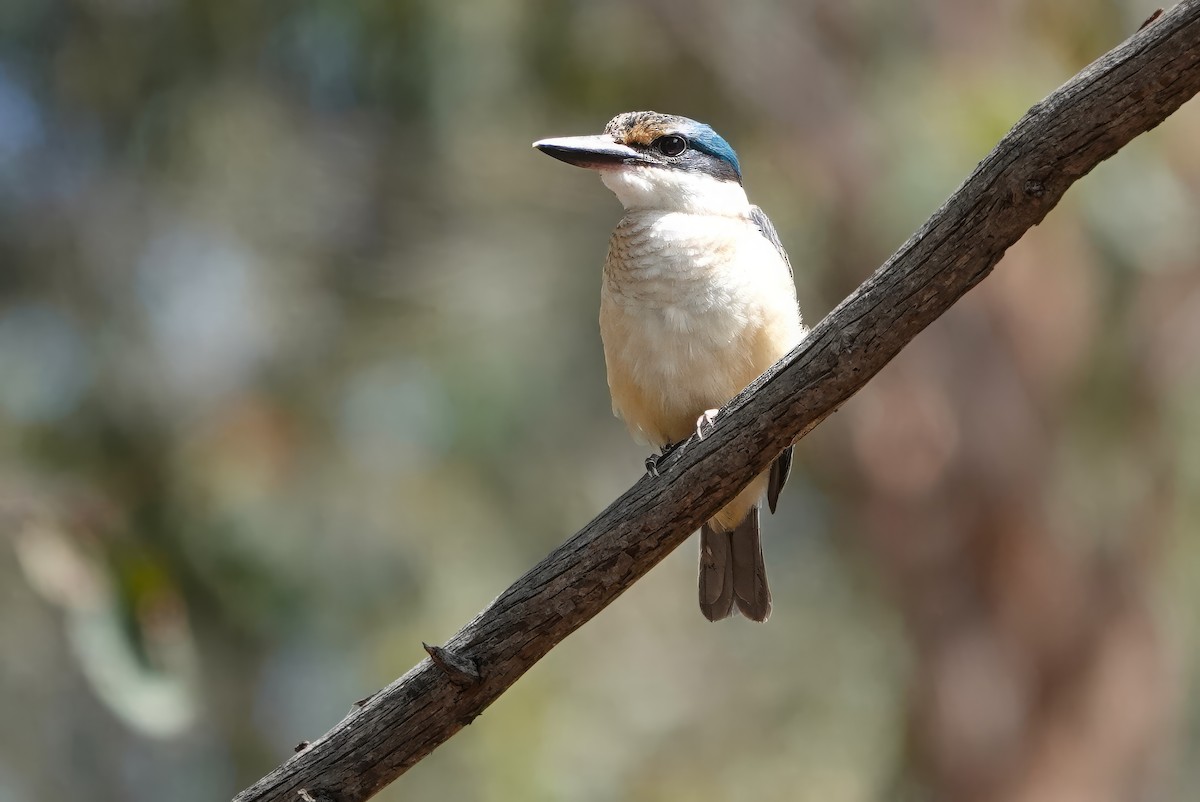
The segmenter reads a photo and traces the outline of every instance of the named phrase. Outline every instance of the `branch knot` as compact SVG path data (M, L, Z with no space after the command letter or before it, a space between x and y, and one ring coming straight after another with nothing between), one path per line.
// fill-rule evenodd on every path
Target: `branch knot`
M458 654L445 648L422 643L423 647L429 656L434 665L442 671L453 684L460 687L471 687L479 684L483 678L476 661Z

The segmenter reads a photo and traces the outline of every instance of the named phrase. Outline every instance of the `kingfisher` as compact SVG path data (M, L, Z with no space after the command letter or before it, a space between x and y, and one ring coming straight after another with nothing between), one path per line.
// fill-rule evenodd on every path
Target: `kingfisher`
M596 171L622 204L625 212L612 234L603 268L599 322L613 410L638 441L657 447L662 455L694 434L702 438L712 426L719 409L800 342L807 332L802 322L790 262L774 226L762 210L748 201L736 152L710 126L685 117L644 111L618 114L599 135L552 138L534 142L534 148L564 162ZM772 608L760 537L760 510L765 499L772 512L790 471L792 447L701 527L698 587L701 612L712 622L728 617L735 609L750 620L766 622ZM646 469L655 474L658 456L650 457Z

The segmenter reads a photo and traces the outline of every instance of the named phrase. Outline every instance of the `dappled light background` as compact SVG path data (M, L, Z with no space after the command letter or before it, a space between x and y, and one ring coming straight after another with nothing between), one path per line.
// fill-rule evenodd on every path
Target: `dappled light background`
M336 723L354 703L407 670L546 553L640 477L644 453L610 414L597 326L600 263L620 206L593 176L538 155L528 145L543 136L596 132L617 112L649 107L709 121L739 149L750 196L771 214L791 254L805 317L814 324L904 241L1028 107L1137 28L1155 7L1143 1L701 2L95 0L4 0L0 15L0 801L227 799ZM379 796L391 800L1175 800L1200 780L1200 108L1195 101L1082 181L974 290L798 448L792 483L764 535L776 606L769 624L707 623L696 609L692 542L546 658L478 720Z

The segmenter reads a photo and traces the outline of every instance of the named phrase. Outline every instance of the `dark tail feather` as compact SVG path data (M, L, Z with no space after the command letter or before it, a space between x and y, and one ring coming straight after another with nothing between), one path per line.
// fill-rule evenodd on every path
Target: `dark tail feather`
M789 476L791 467L793 452L793 447L789 445L772 464L770 470L767 496L770 512L775 512L779 495Z
M707 523L701 528L698 584L699 588L699 605L707 620L716 621L727 617L732 613L734 589L734 564L731 542L731 533L713 530Z
M759 510L755 506L746 519L731 532L717 531L707 524L701 528L699 578L699 601L701 610L708 620L715 621L728 617L732 612L734 604L745 617L758 622L766 621L772 609L759 533Z
M731 549L733 568L733 593L739 611L750 620L764 622L769 618L772 608L770 590L767 581L764 558L761 546L759 524L759 508L754 507L744 521L737 526L731 534Z

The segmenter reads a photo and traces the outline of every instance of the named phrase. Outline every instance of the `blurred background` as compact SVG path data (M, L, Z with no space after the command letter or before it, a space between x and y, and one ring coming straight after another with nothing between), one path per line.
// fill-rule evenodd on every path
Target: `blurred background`
M438 644L641 475L644 453L611 415L596 322L601 259L620 206L595 178L531 151L537 137L598 132L615 113L648 107L708 121L739 149L750 197L769 211L790 251L805 317L814 324L909 237L1027 108L1140 26L1155 4L1131 0L697 2L92 0L4 0L0 23L0 801L227 799L336 723L354 704L422 659L421 640ZM695 544L690 542L530 672L483 716L379 796L380 800L614 800L1177 800L1200 784L1200 693L1200 106L1193 102L1082 181L974 290L798 448L792 484L764 533L776 608L768 626L706 623L695 606Z

